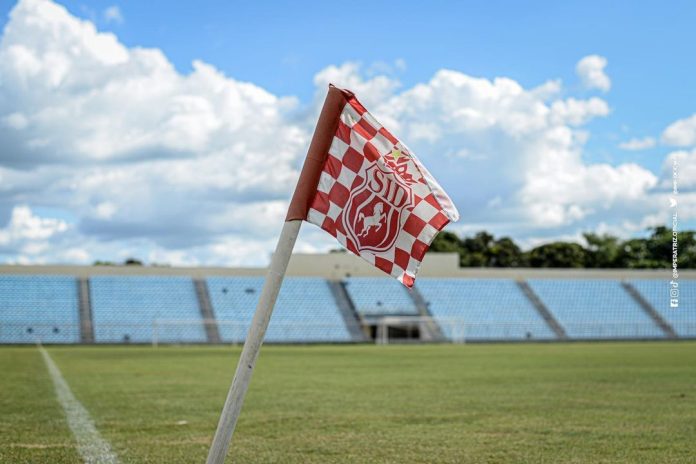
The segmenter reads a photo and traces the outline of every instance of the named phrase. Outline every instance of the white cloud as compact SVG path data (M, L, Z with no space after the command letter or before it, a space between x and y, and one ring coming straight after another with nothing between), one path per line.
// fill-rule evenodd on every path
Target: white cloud
M535 96L545 101L557 96L561 92L562 88L562 83L560 79L546 81L546 82L530 91Z
M669 191L673 190L673 183L674 175L676 174L678 190L696 190L696 148L690 151L682 150L670 153L665 159L662 165L661 185L664 189Z
M349 62L338 66L333 65L327 67L319 72L314 78L314 82L316 89L316 100L315 105L317 115L321 107L321 104L326 93L326 88L330 82L343 88L347 88L359 95L362 103L368 107L374 107L392 96L396 90L400 87L400 83L396 80L384 75L377 75L365 81L362 77L360 64Z
M27 119L22 113L16 112L3 117L3 121L7 127L19 131L27 127L28 123Z
M92 23L75 18L61 6L46 0L21 0L12 12L0 43L0 137L3 141L0 163L2 179L0 208L23 197L35 204L46 204L72 212L79 218L75 228L87 236L107 240L149 240L149 246L194 246L201 241L213 242L240 228L239 217L228 214L251 201L261 210L287 196L296 179L302 151L310 136L305 125L294 122L297 100L278 97L254 85L230 79L210 65L196 60L190 75L180 75L158 49L126 48L111 34L98 32Z
M217 153L238 162L243 158L260 158L260 153L283 157L280 165L295 161L297 146L303 144L307 135L285 126L284 114L296 107L294 100L279 98L256 86L227 78L210 65L194 61L194 71L188 76L180 75L158 49L125 48L112 34L97 32L93 24L73 17L62 7L46 0L24 0L14 9L2 39L0 50L0 72L3 76L2 96L7 108L20 107L22 111L5 111L9 127L0 128L0 136L11 143L24 145L22 151L9 154L15 164L43 162L104 161L196 157L203 165L207 154ZM236 181L252 183L261 180L235 175L234 162L225 171Z
M48 239L55 235L66 231L68 227L65 222L57 219L46 219L33 215L29 207L22 205L13 208L9 223L6 228L0 229L0 245L5 246L24 241L40 241Z
M572 98L565 100L557 100L551 105L552 117L557 124L567 124L573 126L579 126L598 116L607 116L610 110L606 102L596 97L586 100L579 100Z
M597 55L590 55L581 59L576 66L576 72L585 87L589 89L598 89L605 92L609 90L611 86L611 80L605 72L604 69L607 65L607 58Z
M656 140L652 137L645 137L643 138L633 138L625 142L619 143L619 148L630 151L634 151L643 150L647 149L652 148L656 145Z
M0 254L12 254L23 258L18 262L25 263L42 260L42 255L53 252L51 244L61 240L69 231L69 227L67 223L61 220L52 218L42 218L34 214L27 205L19 205L12 209L9 222L4 228L0 228Z
M96 205L94 212L95 217L102 219L111 219L116 213L118 208L115 204L108 201L104 201Z
M399 134L416 145L416 151L433 169L435 175L444 177L443 184L452 186L464 217L477 222L516 220L528 227L547 228L576 224L589 217L604 215L606 211L641 197L656 184L655 175L635 164L615 166L604 164L585 164L582 160L582 147L586 139L585 132L574 128L609 113L607 102L595 97L585 101L572 98L545 103L548 93L524 89L517 82L502 78L491 80L475 78L453 71L439 71L430 82L422 84L393 97L375 110L395 122ZM456 156L448 165L444 165L441 153L452 153ZM429 138L424 136L430 124L436 126ZM483 209L484 204L494 204L495 208Z
M687 146L696 145L696 113L689 117L678 120L668 126L662 133L662 140L664 144L675 146Z
M98 32L92 23L74 18L62 7L47 0L22 0L13 11L0 42L0 140L0 219L7 221L0 235L0 254L15 262L121 260L131 255L159 263L236 265L265 263L272 249L328 82L351 88L382 123L410 145L450 193L462 213L464 225L488 224L494 232L510 233L522 241L531 237L570 236L601 223L620 228L622 223L640 224L664 209L662 199L652 193L659 179L637 164L594 164L583 161L583 149L589 133L582 127L594 118L607 116L611 110L604 99L565 97L560 80L551 80L529 89L509 78L484 79L453 70L440 70L428 81L402 90L398 79L383 75L366 76L355 62L326 67L315 75L316 98L304 107L295 98L277 96L257 86L230 78L209 64L196 60L190 74L179 74L159 49L127 48L112 34ZM322 250L336 246L324 232L305 227L297 250ZM46 218L35 212L34 205L63 211L75 220Z
M657 183L657 176L638 164L586 164L582 158L582 149L589 135L580 127L592 119L609 115L607 102L596 97L585 100L573 98L559 99L560 81L550 81L532 89L526 89L512 79L500 78L492 80L472 77L456 71L441 70L429 81L399 93L395 93L396 83L362 79L356 67L344 68L343 80L361 88L367 93L381 94L371 108L377 118L410 144L453 195L465 220L485 224L515 224L512 228L518 236L525 230L592 227L593 222L616 223L626 215L640 221L647 210L652 212L656 205L647 199Z
M122 24L124 22L124 18L120 9L117 5L113 5L106 8L103 13L104 18L107 23L113 22L118 24Z

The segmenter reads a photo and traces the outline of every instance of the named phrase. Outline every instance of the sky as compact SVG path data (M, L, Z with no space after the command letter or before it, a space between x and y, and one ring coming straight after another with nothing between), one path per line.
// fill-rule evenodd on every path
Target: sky
M202 0L195 2L0 0L0 263L80 263L136 257L146 262L179 265L265 265L272 251L329 81L352 90L379 121L408 144L452 197L462 216L449 230L466 235L481 230L512 237L525 248L556 240L582 241L582 232L610 233L625 238L645 235L650 227L671 224L676 211L680 230L696 228L696 62L690 35L696 16L695 2L429 2L356 2L337 8L329 2L240 2ZM304 225L296 250L319 253L337 246L331 237L312 225ZM672 193L676 165L679 193Z

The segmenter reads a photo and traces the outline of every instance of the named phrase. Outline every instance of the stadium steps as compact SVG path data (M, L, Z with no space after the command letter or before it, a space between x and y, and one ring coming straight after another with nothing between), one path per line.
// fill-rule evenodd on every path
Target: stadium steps
M667 338L674 339L679 338L673 328L655 309L640 293L630 282L622 281L621 285L635 301L665 334Z
M421 326L421 331L420 333L421 341L432 342L445 342L446 339L440 327L435 319L433 318L426 301L415 285L408 292L420 316L429 320Z
M525 280L517 280L517 284L524 294L529 300L537 311L557 337L562 340L567 340L568 338L566 331L559 322L558 322L550 311Z
M89 279L85 277L80 277L76 279L78 299L78 303L80 326L80 341L84 344L93 344L95 340L91 306Z
M193 283L195 292L202 318L204 322L204 329L208 343L218 344L221 343L221 339L217 322L211 302L207 284L204 279L193 279Z
M328 284L334 299L351 337L354 341L361 342L368 340L366 335L362 330L359 321L359 317L356 309L345 287L344 281L330 281L329 279Z

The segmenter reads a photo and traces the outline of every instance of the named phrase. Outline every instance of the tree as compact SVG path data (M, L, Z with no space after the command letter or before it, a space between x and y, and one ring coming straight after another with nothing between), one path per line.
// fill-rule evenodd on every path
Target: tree
M696 232L692 231L678 232L678 265L680 269L692 269L696 268Z
M654 260L649 250L647 240L642 238L637 238L622 242L617 257L617 263L618 267L627 268L660 268L660 262Z
M652 261L653 261L659 264L655 267L672 267L672 246L673 236L672 231L663 226L654 227L651 237L646 242L648 252Z
M460 253L462 244L459 237L455 233L447 231L444 231L437 235L431 244L430 250L434 252L453 252Z
M673 232L669 229L661 226L652 229L648 237L623 240L610 234L583 233L587 246L569 242L554 242L539 246L525 253L510 237L497 238L485 231L477 232L474 236L462 238L451 232L443 232L438 235L431 246L433 252L459 252L461 267L540 267L635 268L651 268L672 269ZM678 269L696 269L696 231L684 231L677 234L678 254Z
M576 243L560 242L555 242L539 246L529 251L529 262L532 267L563 268L580 268L585 266L586 251L582 246Z
M618 260L621 248L621 243L618 238L607 234L601 235L589 232L582 234L588 244L586 251L586 258L585 267L592 268L610 268L621 267Z
M494 242L491 248L490 253L491 253L490 266L497 267L523 267L528 265L527 257L512 239L508 237L502 237Z
M462 242L462 252L460 256L461 265L467 267L481 267L490 265L491 250L494 240L494 236L485 231L480 231L470 238L465 238Z

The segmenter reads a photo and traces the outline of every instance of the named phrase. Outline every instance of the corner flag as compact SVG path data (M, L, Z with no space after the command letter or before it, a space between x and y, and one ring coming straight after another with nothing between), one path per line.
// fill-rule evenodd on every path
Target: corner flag
M317 225L331 234L346 248L411 288L423 257L437 233L448 223L458 219L458 213L451 200L409 149L378 122L360 103L352 92L331 85L320 116L275 252L272 257L251 325L208 453L207 464L222 464L225 459L253 371L301 224L305 220Z
M451 221L458 220L459 215L450 198L406 145L396 138L365 109L352 92L330 85L329 90L299 182L291 203L286 220L301 219L317 225L335 237L341 245L383 271L396 278L408 287L412 287L423 257L437 233Z

